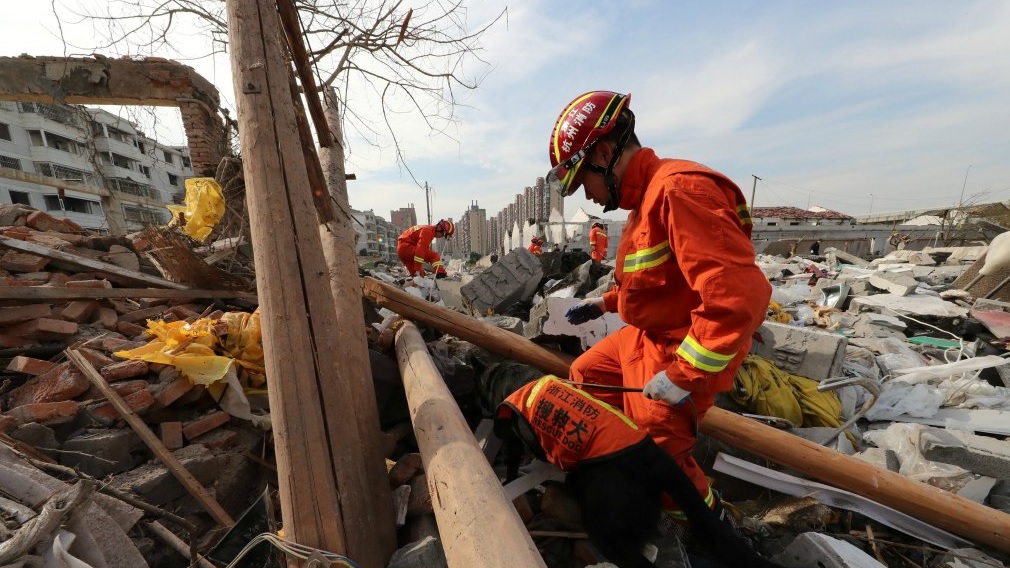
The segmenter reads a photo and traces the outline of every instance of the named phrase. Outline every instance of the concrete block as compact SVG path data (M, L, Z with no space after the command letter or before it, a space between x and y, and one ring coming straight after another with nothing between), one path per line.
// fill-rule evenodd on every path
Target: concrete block
M439 539L429 536L419 541L412 542L395 551L386 568L449 568Z
M579 338L583 350L587 349L602 339L626 325L616 313L606 313L601 317L579 325L571 325L564 317L565 312L572 306L578 304L581 300L577 298L548 297L542 302L534 306L530 313L530 321L525 325L524 334L528 339L535 340L547 337L566 336Z
M531 298L543 277L543 270L539 260L524 248L514 250L460 289L463 301L463 307L473 315L481 316L490 313L502 313L516 303Z
M487 316L489 317L478 318L481 322L486 323L507 331L522 335L525 322L518 318L510 316L498 315Z
M118 475L110 482L114 488L133 493L149 503L160 506L180 497L187 495L186 491L165 466L156 461L152 461ZM203 445L189 445L173 453L190 473L204 486L210 486L218 476L222 474L222 466L225 462L224 457L215 455Z
M463 307L463 302L462 295L460 290L463 286L463 282L458 280L442 279L437 281L437 286L443 301L447 307L455 309Z
M77 468L91 476L100 478L129 470L140 461L134 458L133 453L142 449L143 445L138 435L132 429L102 429L100 430L91 430L67 440L63 445L63 451L60 455L60 463L65 466Z
M757 333L759 337L753 341L751 352L771 361L778 367L793 374L819 381L827 378L841 376L847 342L846 337L829 333L815 328L794 326L767 321L762 324Z
M887 567L852 544L820 533L808 532L799 535L788 545L784 551L770 560L787 567L804 567L817 566L821 568L885 568Z
M974 473L999 479L1010 479L1010 442L994 438L938 428L924 428L919 434L919 447L924 457L930 460L955 465Z
M878 271L870 276L868 281L871 286L898 296L906 296L914 292L918 286L918 282L910 275L892 272Z

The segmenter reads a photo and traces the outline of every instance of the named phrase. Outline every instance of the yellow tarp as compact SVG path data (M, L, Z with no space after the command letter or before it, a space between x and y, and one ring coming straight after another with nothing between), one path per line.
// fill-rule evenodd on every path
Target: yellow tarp
M172 220L168 226L173 226L181 223L184 234L198 241L202 242L206 239L223 216L225 211L225 201L222 190L214 178L190 178L185 180L186 194L183 206L171 205L166 206L172 214Z

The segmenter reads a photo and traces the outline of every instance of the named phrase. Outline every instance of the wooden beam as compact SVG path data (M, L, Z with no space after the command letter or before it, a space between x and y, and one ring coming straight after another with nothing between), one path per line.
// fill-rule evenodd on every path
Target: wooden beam
M811 476L833 486L864 496L970 540L1010 553L1010 516L1000 511L815 444L787 432L772 428L717 407L711 407L701 425L701 433ZM376 280L365 278L364 295L384 307L498 354L507 356L557 376L568 377L570 365L558 354L551 352L521 336L508 332L403 292Z
M289 82L285 48L274 0L227 0L228 28L246 191L260 305L267 376L272 378L269 391L282 519L287 536L298 543L348 556L365 568L385 567L391 553L377 536L393 529L379 526L391 516L392 500L370 491L374 479L385 479L385 462L359 451L363 438L349 382L362 379L347 374L344 347L337 342L341 334L331 289L330 274L323 252Z
M71 363L75 365L107 399L162 463L183 486L204 508L216 522L225 527L231 527L236 523L202 485L162 443L160 439L105 380L101 375L77 350L69 349L65 353Z
M83 269L93 271L101 274L113 281L131 284L138 284L162 288L187 289L188 287L182 284L151 275L123 268L114 264L104 262L69 253L34 243L6 237L0 235L0 245L14 250L64 262Z
M449 568L481 568L544 567L544 561L498 479L477 443L467 423L435 366L417 327L412 322L405 322L397 332L395 346L415 434L422 458L430 492L433 497L432 503Z
M51 300L99 299L114 298L157 298L180 299L203 299L232 298L257 301L257 293L223 290L205 290L150 288L71 288L44 286L17 286L15 287L0 287L0 300L24 300L28 301Z

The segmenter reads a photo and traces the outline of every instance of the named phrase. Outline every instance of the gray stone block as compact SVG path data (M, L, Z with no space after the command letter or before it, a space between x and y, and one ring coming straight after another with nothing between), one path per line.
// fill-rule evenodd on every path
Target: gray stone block
M138 435L132 429L122 429L114 430L104 429L102 430L91 430L68 440L64 443L59 461L62 465L77 468L87 474L100 479L108 475L120 473L128 470L138 463L132 454L144 447Z
M523 248L514 250L460 289L464 309L476 316L486 315L490 312L500 314L516 303L531 298L544 275L539 259Z
M767 321L762 324L757 333L761 337L753 342L751 352L770 361L778 367L795 375L819 381L832 377L840 377L848 340L843 336L832 334L815 328L794 326Z
M418 541L410 543L395 551L386 568L449 568L440 541L436 538L430 536Z
M870 276L868 280L869 284L874 287L891 293L898 296L906 296L914 292L918 286L918 281L913 277L906 273L885 272L881 271Z
M926 428L919 435L919 447L924 457L930 460L955 465L974 473L1000 479L1010 479L1010 442L989 437L937 428Z
M789 568L807 568L813 566L824 568L887 568L854 545L827 535L812 532L808 532L799 535L790 543L782 553L773 557L772 561Z

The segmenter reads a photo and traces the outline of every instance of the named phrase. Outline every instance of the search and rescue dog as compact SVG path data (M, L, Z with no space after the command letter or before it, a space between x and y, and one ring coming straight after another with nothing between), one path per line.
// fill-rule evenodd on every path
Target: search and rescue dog
M738 533L709 506L677 463L627 416L591 395L553 376L547 376L519 388L497 407L494 431L504 442L508 481L516 478L524 450L568 473L567 484L581 508L582 523L592 543L608 560L621 568L654 568L654 564L642 554L642 546L655 531L661 514L660 497L665 492L678 502L696 534L707 541L718 560L731 567L773 568L777 565L759 556Z

